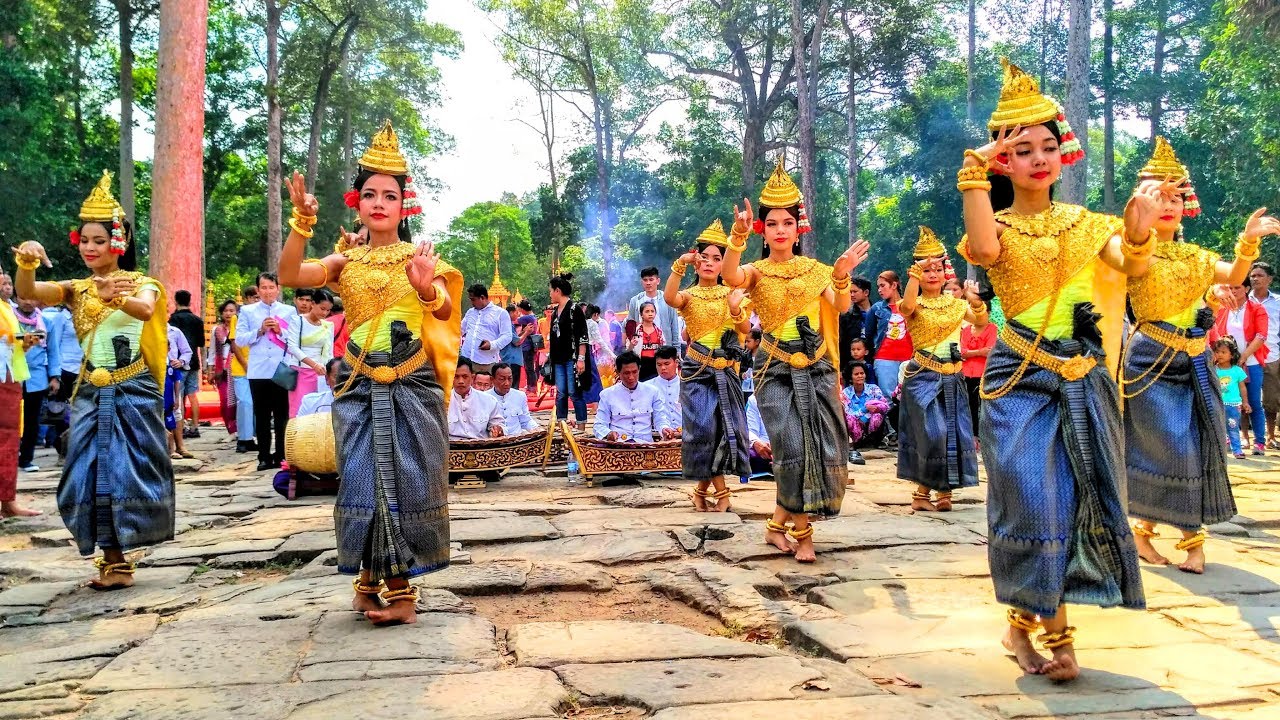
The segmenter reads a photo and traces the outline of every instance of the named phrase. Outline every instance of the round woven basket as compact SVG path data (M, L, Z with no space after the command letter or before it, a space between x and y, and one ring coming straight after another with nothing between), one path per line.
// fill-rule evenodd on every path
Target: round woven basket
M338 469L336 460L335 437L330 413L318 413L295 418L288 423L285 434L285 448L286 460L291 468L312 473L336 473Z

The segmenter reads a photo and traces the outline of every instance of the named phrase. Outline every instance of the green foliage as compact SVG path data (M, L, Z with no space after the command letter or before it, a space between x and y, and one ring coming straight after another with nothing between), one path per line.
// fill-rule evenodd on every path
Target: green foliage
M501 278L507 289L513 293L518 289L524 296L532 296L539 290L546 295L547 274L537 261L533 252L529 221L524 210L516 206L499 202L482 202L470 206L451 222L447 238L438 245L442 258L462 272L467 284L478 283L490 286L494 270L494 245L497 240L500 257Z

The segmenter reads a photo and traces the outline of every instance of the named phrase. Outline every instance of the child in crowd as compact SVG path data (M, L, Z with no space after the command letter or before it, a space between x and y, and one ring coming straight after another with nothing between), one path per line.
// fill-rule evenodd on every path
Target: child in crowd
M1240 353L1232 338L1221 338L1214 343L1214 359L1227 420L1227 435L1231 452L1236 459L1243 459L1246 455L1242 452L1240 432L1241 414L1250 412L1246 389L1247 378L1244 370L1239 367Z
M662 331L655 321L656 317L656 306L651 302L646 302L641 305L641 321L629 345L629 349L640 356L640 381L644 382L657 376L656 361L656 349L664 344Z

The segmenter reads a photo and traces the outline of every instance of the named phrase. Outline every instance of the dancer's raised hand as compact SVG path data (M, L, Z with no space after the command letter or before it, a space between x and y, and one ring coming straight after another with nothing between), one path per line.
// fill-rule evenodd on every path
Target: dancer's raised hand
M286 179L284 183L294 207L301 216L315 216L318 212L318 203L315 196L307 192L305 177L301 172L295 171L291 178Z
M22 258L38 258L43 266L48 268L52 268L52 263L49 258L46 251L40 243L36 241L24 241L17 246L11 248L17 257Z
M93 279L95 283L99 298L105 303L132 296L138 286L132 278L113 276L94 276Z
M869 250L869 241L858 239L835 261L833 269L833 277L846 277L857 267L868 258Z
M980 285L974 280L966 280L963 284L963 292L964 298L972 304L983 302L980 296Z
M994 140L976 150L976 153L987 159L989 167L994 171L1001 174L1010 174L1011 170L1008 162L998 160L1000 156L1007 156L1012 147L1026 138L1029 133L1020 125L1015 125L1011 130L1006 126L1001 127ZM973 166L978 164L978 160L969 155L965 155L964 166Z
M746 296L745 291L740 288L731 291L727 297L727 303L730 310L735 315L739 313L741 308L741 304Z
M745 235L752 232L754 221L754 214L752 205L749 199L744 197L742 209L737 205L734 206L734 215L735 219L732 229L733 234L740 235Z
M1280 234L1280 221L1273 217L1265 215L1267 208L1263 207L1258 209L1251 215L1246 224L1243 234L1250 238L1259 239L1267 235L1276 234Z
M409 259L406 265L406 269L409 281L418 292L420 296L425 296L435 277L437 266L441 258L434 250L434 243L428 241L417 246L414 253Z

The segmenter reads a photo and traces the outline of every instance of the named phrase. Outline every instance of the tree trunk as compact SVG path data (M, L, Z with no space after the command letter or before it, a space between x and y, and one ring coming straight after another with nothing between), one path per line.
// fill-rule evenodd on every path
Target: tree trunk
M120 113L119 173L120 202L126 218L135 221L136 197L134 186L134 163L132 142L134 91L132 74L134 54L132 47L133 30L132 26L133 16L131 0L114 0L119 18L119 43L120 47L119 74ZM203 109L203 96L199 105Z
M968 0L968 29L967 62L966 111L966 118L971 124L976 122L976 98L975 75L976 51L977 47L976 38L976 10L977 0Z
M1163 114L1164 82L1163 68L1165 63L1167 38L1166 31L1168 16L1167 0L1157 0L1156 5L1156 32L1154 44L1152 72L1152 86L1149 110L1150 136L1153 142L1155 137L1160 134Z
M1103 212L1113 213L1117 210L1115 192L1114 109L1114 31L1112 19L1114 0L1103 0L1104 29L1102 66L1103 106Z
M816 98L821 50L821 38L828 7L826 0L820 2L811 37L807 38L803 25L802 5L801 0L791 0L791 24L798 104L799 156L801 174L801 188L809 220L813 221L815 209L813 205L816 194L816 140L814 130L816 111ZM812 232L801 236L802 253L812 258L816 250L816 240ZM808 38L810 47L805 48Z
M317 80L311 117L306 170L308 189L314 192L318 167L318 156L324 116L327 105L332 79L336 73L346 62L347 53L354 34L360 22L359 15L348 14L334 30L335 36L339 31L343 32L336 58L326 56L326 63L322 65Z
M155 129L155 148L152 178L150 273L162 283L168 292L185 289L202 298L204 213L203 202L203 152L205 75L208 3L203 0L166 0L161 5L158 49Z
M753 204L757 201L753 196L756 174L756 168L759 162L763 144L763 131L764 121L749 113L744 118L743 151L741 172L742 178L743 197L750 198Z
M1090 83L1090 50L1091 0L1070 0L1069 10L1065 111L1073 130L1087 155ZM1087 192L1087 162L1079 162L1064 170L1062 188L1063 201L1084 205Z
M848 147L847 170L848 175L847 188L847 206L848 240L851 244L858 237L858 180L860 172L860 153L858 139L856 79L857 79L857 61L854 31L846 19L844 24L849 40L848 54L847 123Z
M266 254L267 268L277 269L282 248L282 191L283 179L282 156L282 110L279 97L279 59L278 40L281 27L281 10L278 0L266 0L266 36L267 46L266 69L266 92L268 108L267 141L268 172L266 185L267 207L266 230Z

